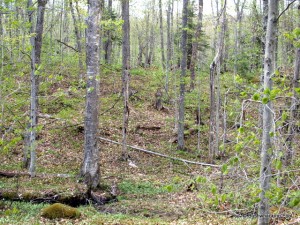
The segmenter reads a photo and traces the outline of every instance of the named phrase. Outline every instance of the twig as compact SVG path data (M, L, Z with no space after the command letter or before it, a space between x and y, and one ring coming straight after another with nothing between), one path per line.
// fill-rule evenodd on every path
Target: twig
M199 165L204 166L208 166L217 168L221 168L221 166L219 165L205 163L192 161L179 158L170 156L160 153L148 150L142 148L129 145L126 146L135 150L136 150L150 154L156 155L162 157L172 159L178 161L180 161L186 163ZM122 143L111 140L106 138L100 137L98 137L98 139L109 142L120 145L124 145Z
M113 105L109 108L100 114L101 115L103 115L115 107L115 106L119 101L121 99L122 95L119 95L118 99L116 99Z
M77 52L79 51L75 48L71 46L66 43L61 41L62 40L56 39L56 41L68 47Z

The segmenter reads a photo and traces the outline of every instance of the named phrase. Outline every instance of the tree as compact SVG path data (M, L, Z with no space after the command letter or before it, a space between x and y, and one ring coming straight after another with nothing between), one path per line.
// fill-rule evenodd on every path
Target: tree
M221 66L222 59L223 57L224 43L226 28L225 24L226 20L226 13L227 1L225 0L221 13L222 19L221 24L221 28L218 34L218 39L216 47L216 54L210 66L210 116L209 149L209 157L212 161L219 149L219 124L220 102L220 88L219 81Z
M271 134L274 133L273 120L273 112L272 103L267 94L265 94L264 99L268 102L263 102L263 116L262 120L263 126L262 140L261 153L260 185L261 192L260 193L260 198L258 216L258 224L261 225L269 224L269 207L268 198L266 197L266 193L270 187L271 162L272 146L273 139ZM272 89L272 80L271 78L275 71L274 65L275 57L276 40L277 25L277 16L279 0L269 0L268 5L268 17L267 24L265 52L264 61L264 93L269 93Z
M27 139L28 143L25 143L25 150L24 163L27 164L28 160L28 150L30 150L30 161L29 170L31 177L34 177L36 172L36 145L37 145L36 141L38 121L38 110L39 106L38 102L39 82L39 77L38 73L40 72L41 57L42 41L44 22L44 17L45 7L47 3L47 0L38 0L37 20L36 24L36 28L35 30L36 36L31 36L30 41L32 49L31 52L31 82L30 105L30 124L29 128L27 132ZM30 32L32 35L34 30L32 22L33 22L33 10L28 10L29 21L31 24ZM28 2L28 8L32 8L32 1L30 0Z
M122 85L123 85L122 89L124 106L123 113L123 118L122 139L122 158L125 160L129 159L128 158L127 145L127 135L129 116L129 93L130 71L130 32L129 11L129 0L122 0L122 18L124 22L122 27L123 33L122 57Z
M182 32L181 45L182 53L181 64L180 85L179 106L178 128L178 149L182 150L185 148L184 143L184 114L185 86L185 80L187 65L187 31L188 11L188 7L189 1L187 0L183 0L182 23Z
M97 135L99 119L98 116L99 94L99 33L100 11L100 1L96 0L89 0L88 10L87 29L86 36L87 34L86 51L87 77L86 96L85 121L84 144L84 156L83 163L81 169L81 175L84 179L84 182L87 184L89 192L97 187L99 183L100 177L99 155L99 151L97 141Z

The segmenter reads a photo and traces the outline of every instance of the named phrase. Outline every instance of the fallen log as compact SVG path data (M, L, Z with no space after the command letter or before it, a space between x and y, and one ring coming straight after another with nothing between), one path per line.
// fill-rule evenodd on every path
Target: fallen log
M0 177L12 178L16 177L29 176L30 178L30 174L27 172L14 172L0 171ZM53 177L70 178L75 177L75 175L65 174L53 174L43 173L39 173L34 176L42 178Z

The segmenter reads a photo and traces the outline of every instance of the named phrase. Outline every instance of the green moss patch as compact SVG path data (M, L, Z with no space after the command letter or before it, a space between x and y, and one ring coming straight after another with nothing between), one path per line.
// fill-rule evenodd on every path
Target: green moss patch
M50 219L63 218L77 218L81 215L79 210L75 208L59 203L55 203L55 204L49 206L43 209L41 215L46 218Z

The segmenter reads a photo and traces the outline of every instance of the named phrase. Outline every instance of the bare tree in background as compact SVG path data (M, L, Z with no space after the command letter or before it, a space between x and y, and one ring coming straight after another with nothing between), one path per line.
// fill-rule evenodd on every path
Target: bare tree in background
M198 7L198 14L197 27L193 38L192 47L192 54L191 59L190 70L191 74L190 75L191 79L190 84L190 89L193 90L194 90L195 86L195 67L197 62L197 58L199 45L199 40L201 32L202 27L203 9L203 0L199 0Z

